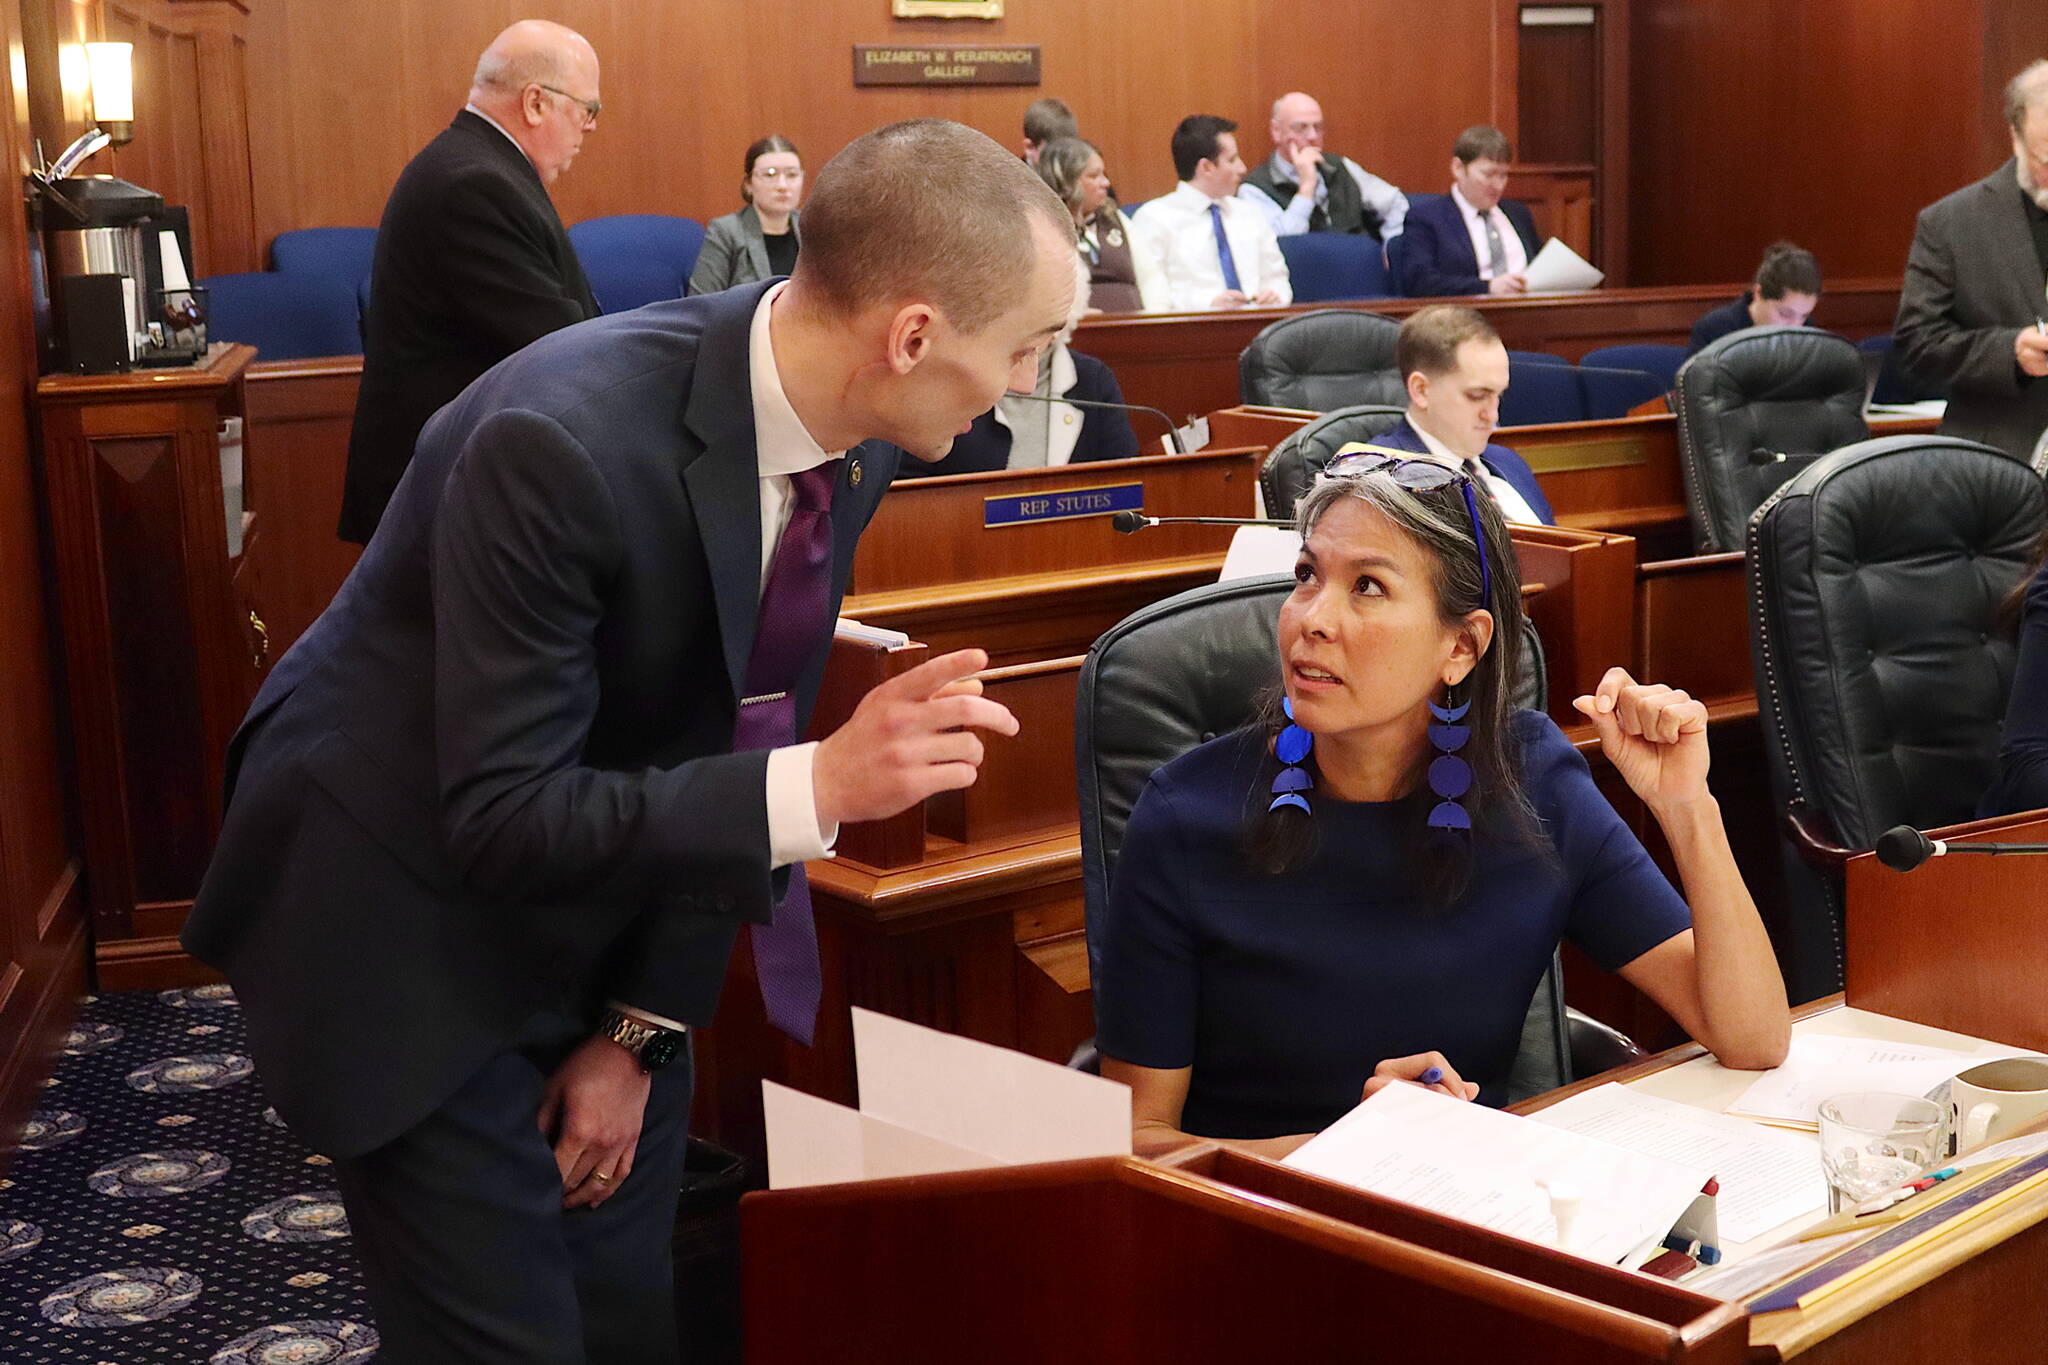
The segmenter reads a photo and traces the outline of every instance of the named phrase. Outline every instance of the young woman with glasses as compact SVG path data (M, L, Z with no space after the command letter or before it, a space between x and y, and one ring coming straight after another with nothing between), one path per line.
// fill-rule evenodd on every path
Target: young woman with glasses
M1387 1083L1424 1080L1446 1095L1500 1104L1533 993L1563 939L1644 991L1728 1066L1765 1069L1785 1056L1790 1016L1771 945L1738 871L1707 781L1706 710L1696 699L1610 668L1594 694L1575 699L1612 764L1659 821L1685 889L1680 896L1596 787L1586 763L1550 718L1512 705L1521 648L1520 584L1508 531L1490 497L1463 472L1400 452L1342 451L1297 509L1303 546L1277 631L1279 688L1261 722L1198 747L1155 772L1132 813L1118 860L1094 993L1103 1073L1132 1086L1137 1151L1154 1155L1197 1137L1232 1139L1273 1156L1290 1150Z
M685 292L697 295L790 274L799 250L797 211L805 182L801 157L789 139L773 134L750 144L745 154L741 195L746 204L737 212L712 220Z

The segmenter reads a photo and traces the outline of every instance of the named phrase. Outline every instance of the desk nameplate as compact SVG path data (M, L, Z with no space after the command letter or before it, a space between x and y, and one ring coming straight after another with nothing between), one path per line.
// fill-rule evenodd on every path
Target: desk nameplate
M1122 511L1143 509L1145 487L1141 482L1097 487L1039 491L1022 495L984 497L984 529L988 529L1112 515Z
M1649 442L1640 434L1633 433L1621 436L1565 441L1552 444L1531 443L1518 451L1536 474L1542 474L1624 467L1644 466L1649 460Z

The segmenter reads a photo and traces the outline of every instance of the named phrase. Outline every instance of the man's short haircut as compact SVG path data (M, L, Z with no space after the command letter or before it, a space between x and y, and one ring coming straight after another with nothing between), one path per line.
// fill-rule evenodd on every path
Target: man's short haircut
M1066 209L1030 167L988 137L954 122L922 118L890 125L853 141L821 169L802 215L803 242L792 282L847 316L879 303L921 301L935 305L960 332L975 333L1023 300L1031 284L1034 262L1032 218L1039 217L1071 239L1074 225Z
M1179 181L1190 181L1196 173L1198 163L1204 160L1217 160L1219 153L1219 139L1222 134L1235 132L1238 126L1234 121L1216 115L1198 114L1185 117L1174 129L1171 145L1173 160Z
M1419 310L1402 323L1397 336L1396 351L1397 366L1404 383L1408 375L1418 372L1431 377L1449 372L1457 366L1457 352L1468 340L1499 341L1499 336L1492 324L1479 312L1469 307L1450 305L1434 305Z
M1818 296L1822 291L1822 275L1817 260L1812 253L1789 241L1780 241L1769 247L1764 254L1755 278L1757 292L1767 300L1781 299L1789 292Z
M1454 144L1453 158L1468 165L1482 158L1509 164L1513 159L1512 145L1506 135L1499 129L1490 125L1475 125L1462 131Z
M2007 122L2016 134L2020 132L2030 109L2048 102L2048 58L2035 60L2016 74L2008 84L2005 91L2005 110Z
M1037 100L1028 107L1023 117L1023 137L1035 145L1042 145L1056 138L1078 136L1079 132L1077 119L1067 104L1058 98L1048 97Z

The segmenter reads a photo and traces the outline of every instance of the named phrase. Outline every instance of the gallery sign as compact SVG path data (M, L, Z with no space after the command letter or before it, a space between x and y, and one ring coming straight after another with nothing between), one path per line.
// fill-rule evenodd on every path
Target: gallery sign
M853 49L854 86L1016 85L1035 86L1040 83L1040 46L1039 45L855 45Z

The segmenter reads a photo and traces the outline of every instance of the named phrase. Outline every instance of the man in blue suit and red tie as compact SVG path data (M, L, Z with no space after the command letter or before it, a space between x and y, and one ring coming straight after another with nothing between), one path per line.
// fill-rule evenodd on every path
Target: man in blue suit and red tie
M1490 440L1499 424L1500 399L1509 385L1508 352L1490 323L1473 308L1443 305L1421 309L1404 322L1397 337L1397 358L1409 399L1404 419L1371 441L1372 446L1424 455L1468 472L1493 495L1506 521L1521 524L1554 524L1553 512L1529 465L1513 451Z
M792 278L610 315L551 333L492 368L431 419L368 549L330 608L277 665L232 743L224 829L184 937L236 987L264 1085L290 1128L333 1161L387 1365L674 1365L678 1348L669 1253L691 1093L690 1032L711 1020L737 935L747 930L767 1019L808 1043L819 1003L819 961L801 863L828 854L841 823L882 818L975 779L984 730L1014 735L1017 722L971 679L987 656L962 649L881 685L823 741L802 744L857 542L902 459L935 461L1007 387L1028 390L1076 289L1072 218L1032 170L978 132L924 119L857 139L819 174Z
M1466 129L1456 141L1451 162L1453 189L1444 196L1412 196L1399 246L1389 249L1399 263L1399 288L1409 297L1490 294L1496 296L1521 294L1527 291L1526 269L1542 245L1530 210L1519 201L1504 199L1513 157L1511 143L1498 128L1482 125Z

